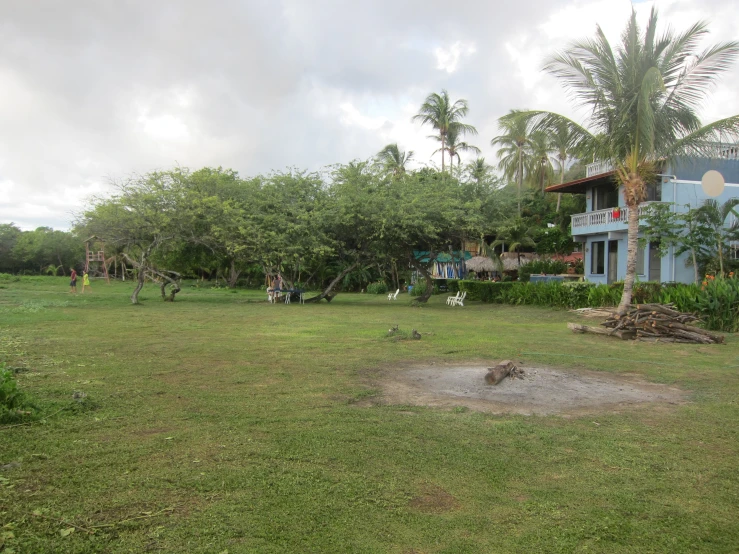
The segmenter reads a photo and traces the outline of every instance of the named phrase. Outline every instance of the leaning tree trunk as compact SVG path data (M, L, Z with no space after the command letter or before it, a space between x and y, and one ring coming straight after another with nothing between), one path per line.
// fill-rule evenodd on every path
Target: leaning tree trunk
M130 297L132 304L138 304L138 296L144 285L145 277L145 271L143 267L139 266L138 271L138 278L137 285L134 291Z
M314 302L318 302L325 298L329 302L333 299L335 295L331 295L332 290L344 277L358 266L359 262L358 261L343 270L335 279L331 281L326 289L319 295L315 297L308 299L303 302L307 303Z
M228 287L232 289L236 287L237 282L241 272L236 270L235 265L235 260L231 258L230 264L230 268L228 280Z
M638 243L639 219L638 208L638 204L628 205L628 227L626 272L622 297L617 311L621 315L625 314L631 303L634 283L636 275L636 267Z
M424 294L414 299L415 302L420 303L427 303L433 292L433 279L431 275L421 263L411 253L410 262L425 278L426 288ZM429 252L429 258L431 261L434 257L433 252Z

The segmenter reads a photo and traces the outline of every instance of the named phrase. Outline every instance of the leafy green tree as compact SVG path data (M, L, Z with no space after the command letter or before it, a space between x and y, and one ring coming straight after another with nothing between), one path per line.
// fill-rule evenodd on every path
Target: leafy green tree
M19 262L16 258L13 252L16 244L22 233L21 229L16 226L12 222L8 224L0 224L0 272L14 273L18 269Z
M122 255L137 271L137 283L131 298L132 304L138 304L138 297L147 277L161 280L162 296L165 297L165 286L170 286L170 301L179 290L178 280L179 274L157 263L157 258L165 260L167 251L175 250L185 241L191 238L191 230L195 228L191 219L192 214L185 206L187 182L190 172L186 169L178 168L173 170L155 172L135 177L118 184L118 191L113 197L94 199L91 206L81 215L76 226L79 234L96 236L119 251Z
M388 172L396 176L406 173L408 164L413 157L414 152L412 151L401 152L396 142L385 146L377 155L378 160Z
M587 107L590 115L587 128L561 115L548 112L527 112L526 116L538 118L539 124L544 126L565 125L589 143L591 152L599 159L611 161L616 169L617 180L623 186L625 202L629 209L626 276L619 312L623 314L630 303L635 279L639 221L638 205L646 199L646 184L656 172L656 164L661 160L688 154L715 154L715 142L739 137L739 116L733 116L702 126L696 113L721 73L728 69L739 52L739 42L734 41L711 46L701 52L697 49L708 32L706 23L696 22L685 32L677 34L669 28L659 36L657 32L658 15L654 8L643 30L633 12L622 34L621 43L614 49L599 26L594 38L577 42L548 61L544 69L560 79L581 105Z
M441 143L442 165L442 174L445 170L445 155L450 127L454 127L458 137L467 134L477 135L477 130L473 125L462 123L462 119L468 114L469 108L467 100L462 99L452 102L446 90L442 90L441 94L433 93L429 95L419 109L419 113L412 117L412 121L419 121L424 125L428 124L437 131L438 138Z
M13 248L12 256L23 264L25 269L33 268L33 270L42 273L52 264L56 270L60 265L64 275L69 268L79 266L84 259L84 247L82 241L71 233L63 231L56 231L48 227L40 227L35 230L21 233L18 237Z
M424 277L426 285L424 294L416 298L416 302L426 302L433 292L433 280L431 276L431 267L438 255L459 249L466 238L479 237L482 229L481 202L455 179L448 179L444 174L431 169L425 169L414 173L403 179L389 183L383 192L384 209L380 215L379 247L384 254L398 260L405 260ZM420 257L415 254L420 251L426 253Z

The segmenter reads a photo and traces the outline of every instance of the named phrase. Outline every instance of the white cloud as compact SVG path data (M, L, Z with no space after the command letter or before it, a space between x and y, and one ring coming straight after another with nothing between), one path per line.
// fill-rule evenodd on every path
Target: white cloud
M461 41L457 41L446 47L437 47L434 51L437 62L436 69L452 73L456 71L462 57L469 57L477 51L474 43Z

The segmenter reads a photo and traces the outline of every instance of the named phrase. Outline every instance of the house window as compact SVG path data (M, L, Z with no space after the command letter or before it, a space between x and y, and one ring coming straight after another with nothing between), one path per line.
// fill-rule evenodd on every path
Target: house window
M644 247L639 246L637 249L636 264L636 271L637 275L644 276L644 267L645 251Z
M730 258L734 260L739 260L739 242L735 243L732 243L730 249L731 247L730 254Z
M605 271L605 241L591 242L591 274L603 275Z
M603 186L601 187L596 187L592 189L592 207L593 211L613 208L618 206L618 188L611 186Z
M662 201L661 191L662 193L662 187L661 183L655 183L651 184L648 184L646 188L646 201Z

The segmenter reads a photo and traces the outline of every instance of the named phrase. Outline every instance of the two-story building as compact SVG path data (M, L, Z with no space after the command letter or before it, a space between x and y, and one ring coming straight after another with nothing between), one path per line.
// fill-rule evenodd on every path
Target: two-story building
M571 227L573 240L581 244L584 255L585 280L601 283L610 283L624 279L626 270L628 209L624 202L622 186L617 186L616 175L609 163L597 162L586 166L586 178L548 187L546 192L584 194L586 198L586 213L572 215ZM721 203L733 198L739 198L739 148L732 146L717 149L717 158L686 158L663 164L655 184L648 186L647 201L639 207L641 214L652 202L668 202L674 211L684 211L701 205L709 197L703 190L701 179L708 170L717 170L723 175L725 182L724 192L714 199ZM637 279L644 281L692 283L694 279L694 269L687 264L688 253L676 256L673 247L665 257L661 257L657 244L648 244L646 248L639 248L637 259ZM739 254L739 244L734 244L728 255L736 258Z

